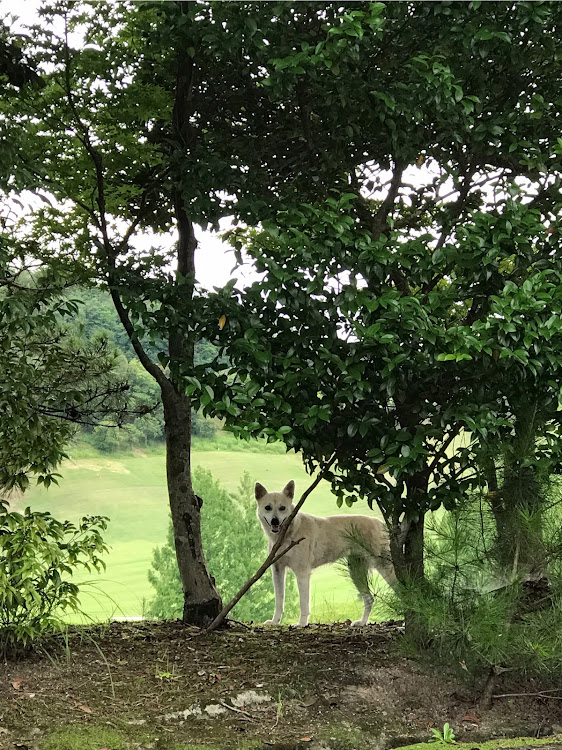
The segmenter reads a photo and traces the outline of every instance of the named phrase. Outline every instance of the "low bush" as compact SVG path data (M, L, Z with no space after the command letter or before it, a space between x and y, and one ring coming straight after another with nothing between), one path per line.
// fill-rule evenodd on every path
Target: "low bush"
M5 502L0 503L0 646L4 651L28 647L31 643L61 628L65 612L80 612L79 586L70 579L78 568L98 571L105 567L101 555L107 551L102 535L107 526L107 519L100 516L83 517L78 525L55 519L47 512L35 512L28 508L22 513L9 510Z

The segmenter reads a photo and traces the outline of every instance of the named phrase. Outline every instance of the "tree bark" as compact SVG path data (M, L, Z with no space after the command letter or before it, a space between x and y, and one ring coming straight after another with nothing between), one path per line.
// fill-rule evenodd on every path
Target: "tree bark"
M409 522L405 534L399 521L399 514L395 516L390 531L390 543L391 555L397 578L405 593L405 632L416 644L423 646L428 640L427 631L422 620L414 609L408 606L409 590L414 588L423 589L425 582L424 549L424 534L425 514L421 509L425 507L421 494L427 494L428 479L427 472L420 472L406 480L407 497L405 507L418 508L418 516L417 520Z
M537 405L522 403L516 411L515 433L511 442L506 445L503 464L503 480L499 488L493 459L489 459L485 468L488 482L490 505L496 524L496 541L495 552L497 561L508 579L519 576L524 580L536 580L546 576L547 564L543 533L543 521L545 501L540 479L534 464L526 465L526 460L534 458L536 453L537 415Z
M425 581L424 552L424 530L425 514L420 514L418 520L410 524L404 544L404 556L406 573L410 587L415 587L423 592ZM405 614L405 635L422 648L427 645L429 638L425 621L418 611L412 608L406 607Z
M507 577L520 576L525 580L536 580L546 576L547 563L543 535L543 517L545 501L533 467L515 467L506 466L502 487L490 497L490 506L494 517L496 529L496 542L495 551L497 561Z
M193 368L194 362L194 339L190 331L181 331L172 326L168 336L168 349L170 360L170 373L167 383L161 388L164 411L167 454L167 479L176 553L184 595L183 621L201 627L207 627L217 616L222 608L222 601L207 568L202 546L200 522L200 504L194 493L191 477L191 403L174 373L177 363ZM182 191L182 182L185 178L183 159L193 145L196 135L190 123L193 102L196 68L193 58L182 48L176 58L177 71L172 126L179 161L173 174L175 180L172 195L178 235L177 250L176 284L182 283L183 303L188 311L192 303L195 284L195 252L197 245L193 224L188 214ZM182 15L189 13L194 3L177 3Z
M81 140L95 168L96 182L96 201L99 213L97 224L101 233L105 253L108 286L117 313L141 364L160 386L164 411L167 455L167 474L168 490L178 565L184 593L184 621L205 628L218 614L222 607L222 601L207 570L202 547L200 523L200 504L194 493L191 480L191 402L172 373L178 362L192 366L194 361L194 342L191 336L172 326L168 336L168 342L171 367L170 375L166 375L160 366L152 360L139 339L131 316L120 290L129 284L117 262L120 253L127 249L128 239L142 217L142 210L132 223L119 244L114 247L108 229L109 223L106 213L104 157L94 144L87 125L82 121L74 103L70 74L70 57L67 46L66 82L68 102L82 136ZM188 151L194 141L195 132L190 123L195 73L194 61L183 48L176 55L177 69L172 128L176 144L176 153L172 162L176 165L172 195L178 231L176 282L184 284L183 304L188 309L192 301L195 282L194 256L197 243L192 223L187 213L181 187L187 170L177 157ZM179 11L185 16L195 4L191 2L178 2Z
M423 583L425 579L424 554L424 530L425 514L420 514L418 520L410 524L404 543L404 553L405 569L408 577L411 583Z
M200 504L195 495L191 479L191 406L189 398L177 390L170 382L162 391L162 398L164 410L167 454L166 459L168 492L174 533L175 548L184 596L183 621L201 627L207 627L216 617L222 609L222 601L208 572L202 546L200 519Z

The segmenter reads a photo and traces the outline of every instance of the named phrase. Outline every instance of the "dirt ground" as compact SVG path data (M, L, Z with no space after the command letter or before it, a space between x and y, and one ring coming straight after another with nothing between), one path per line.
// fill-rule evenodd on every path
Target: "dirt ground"
M496 699L492 708L484 713L478 706L480 684L472 684L400 655L401 628L395 623L382 623L354 631L345 625L313 626L305 630L235 626L207 636L176 622L162 623L120 623L69 633L23 659L5 661L0 668L0 748L27 750L179 750L196 744L216 748L334 748L338 750L384 749L429 740L431 727L441 728L449 721L458 738L474 744L493 737L538 737L562 733L562 702L552 686L504 673L499 680L495 693L526 695ZM539 689L551 689L550 698L535 696Z

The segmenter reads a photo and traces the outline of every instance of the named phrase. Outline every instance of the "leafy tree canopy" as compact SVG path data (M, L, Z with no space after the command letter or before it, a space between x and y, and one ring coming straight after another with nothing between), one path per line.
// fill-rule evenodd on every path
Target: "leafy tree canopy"
M303 452L311 470L334 451L339 459L331 481L341 501L353 502L359 495L379 504L394 530L403 514L416 523L429 508L451 507L466 489L484 481L478 470L478 454L489 440L512 432L517 404L524 394L538 403L551 427L539 457L555 467L559 462L558 411L562 283L557 223L561 208L560 69L559 33L562 16L558 4L449 3L347 5L336 10L303 3L283 27L283 43L258 26L254 33L270 40L261 54L250 55L278 115L268 131L269 152L278 156L284 141L294 159L271 191L268 206L241 196L240 217L258 228L232 231L233 246L252 255L264 279L242 293L216 295L214 320L224 314L228 323L215 336L234 363L229 380L202 367L190 389L195 393L206 383L200 403L225 415L234 431L243 436L265 434ZM266 161L261 163L262 180L273 180L274 167ZM458 436L470 434L463 447L451 450Z
M47 486L56 479L55 469L64 455L65 446L76 430L76 423L96 424L105 417L119 422L126 406L126 383L119 379L115 370L118 355L103 336L96 336L85 342L69 324L77 309L77 302L69 291L70 277L64 268L42 266L38 261L37 245L23 236L15 209L26 208L12 193L22 186L35 187L35 181L25 163L18 157L34 130L21 127L17 113L20 105L34 95L25 84L43 84L36 71L2 24L0 28L0 76L6 83L0 103L0 301L0 368L3 374L0 390L0 491L27 488L31 475Z
M560 8L554 3L309 3L211 3L111 5L104 14L56 2L53 11L66 19L68 31L81 28L85 42L80 50L42 29L35 32L37 51L54 69L40 98L41 129L33 146L44 161L50 190L65 206L43 209L34 228L38 239L46 228L56 240L58 257L107 283L125 311L132 342L146 338L175 342L158 356L175 383L208 410L225 415L238 434L268 434L303 452L311 469L335 451L339 460L332 479L336 493L352 502L357 493L379 503L395 531L403 513L417 524L427 509L451 504L468 485L482 481L474 467L482 443L511 428L516 395L530 392L554 423L560 390L552 372L558 363L560 162ZM159 245L159 233L169 228L174 214L193 242L192 221L205 226L231 214L246 225L231 236L236 249L249 252L264 280L242 294L231 284L210 299L198 293L189 264L172 284L167 267L173 251ZM222 363L194 366L189 351L201 336L221 346L234 366L227 379ZM476 440L451 456L455 438L470 431ZM134 243L138 231L152 233L149 251ZM551 440L549 460L557 462L557 439ZM147 358L144 363L161 381L160 368Z

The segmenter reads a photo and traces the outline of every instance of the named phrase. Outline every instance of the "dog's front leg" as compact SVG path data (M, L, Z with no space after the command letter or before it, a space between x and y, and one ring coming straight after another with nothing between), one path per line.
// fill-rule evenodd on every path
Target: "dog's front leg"
M280 624L284 610L285 589L286 567L277 563L272 566L272 573L275 597L275 611L272 619L265 621L265 624Z
M310 614L310 571L307 571L296 573L300 604L300 618L297 627L307 627Z

